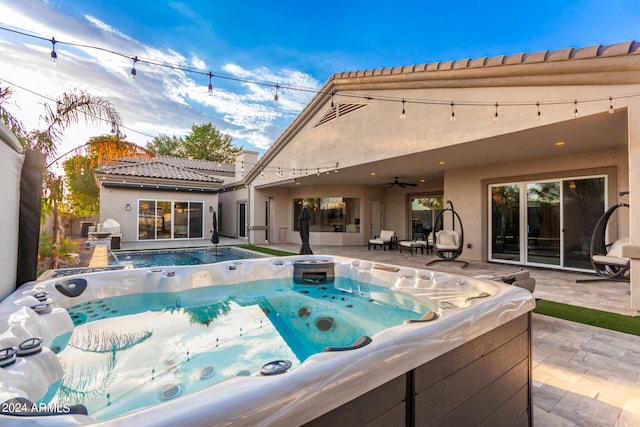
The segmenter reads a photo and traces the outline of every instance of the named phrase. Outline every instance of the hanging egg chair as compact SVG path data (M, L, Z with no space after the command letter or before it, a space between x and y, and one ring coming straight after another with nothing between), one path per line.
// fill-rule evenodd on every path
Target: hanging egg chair
M462 222L451 201L449 199L446 203L447 207L441 211L434 222L433 232L433 252L439 259L433 260L426 265L430 265L437 262L441 262L445 261L462 263L462 269L467 266L468 262L456 259L462 254L464 242L464 234ZM445 219L450 213L450 223L446 224L449 228L445 228Z

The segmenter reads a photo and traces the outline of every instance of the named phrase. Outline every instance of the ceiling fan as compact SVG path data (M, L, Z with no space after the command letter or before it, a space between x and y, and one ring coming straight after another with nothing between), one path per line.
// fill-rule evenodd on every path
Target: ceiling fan
M407 186L409 186L414 187L418 185L415 183L411 183L403 182L399 181L399 177L395 177L395 178L393 182L388 184L389 189L390 188L396 186L396 185L401 187L404 188Z

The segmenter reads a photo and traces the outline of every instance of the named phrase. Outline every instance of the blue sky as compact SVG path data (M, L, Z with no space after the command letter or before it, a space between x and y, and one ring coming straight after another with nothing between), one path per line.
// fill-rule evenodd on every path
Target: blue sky
M318 90L332 74L339 72L567 48L640 40L637 29L640 22L640 0L537 1L533 2L477 1L333 2L176 0L102 1L70 0L0 0L0 26L46 38L104 48L127 55L123 57L89 49L57 44L58 64L50 64L51 43L0 29L0 85L14 85L13 102L5 106L30 129L38 127L45 100L21 88L55 99L65 91L77 88L108 99L114 104L125 120L127 139L142 145L158 134L183 136L193 124L210 123L233 137L236 145L263 153L314 95L309 91L279 90L280 103L273 105L274 84ZM136 81L128 79L133 56L265 84L258 85L213 77L214 95L207 95L208 77L139 63ZM58 153L83 144L89 137L110 131L106 128L80 126L67 132Z

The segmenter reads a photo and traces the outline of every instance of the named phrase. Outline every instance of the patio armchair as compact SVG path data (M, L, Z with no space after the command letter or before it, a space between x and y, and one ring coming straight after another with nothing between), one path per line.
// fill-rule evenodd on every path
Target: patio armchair
M379 245L383 246L383 250L386 250L387 245L391 251L396 245L397 239L395 231L389 230L381 230L379 237L375 237L369 240L368 244L368 248L370 251L372 244L374 249Z

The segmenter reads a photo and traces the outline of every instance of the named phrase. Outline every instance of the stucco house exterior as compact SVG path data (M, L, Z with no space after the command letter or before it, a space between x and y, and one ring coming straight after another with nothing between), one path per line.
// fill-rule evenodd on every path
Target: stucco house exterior
M281 241L300 242L295 223L299 205L309 203L316 212L310 231L310 245L363 245L382 229L395 230L400 240L416 238L418 221L428 230L430 222L420 218L415 202L424 199L451 200L464 223L464 259L490 261L584 271L590 271L589 242L594 223L606 208L618 202L619 192L628 191L632 214L609 225L611 237L631 235L625 251L640 272L640 227L632 206L640 206L640 143L640 43L630 42L568 49L340 73L331 76L318 93L246 176L249 208L249 242L256 244ZM640 309L640 278L632 278L632 306ZM395 178L417 186L389 186Z
M205 213L210 208L220 213L222 234L244 238L251 244L300 243L296 220L303 203L311 207L310 245L364 245L382 229L394 230L401 241L424 237L445 200L451 200L464 225L463 259L488 261L589 272L589 241L595 222L608 207L618 202L620 192L629 191L630 215L618 218L609 225L610 238L630 236L623 253L631 259L631 270L640 271L640 217L634 210L640 203L640 43L628 42L607 46L602 45L339 73L333 75L260 159L254 154L236 163L234 178L221 181L196 180L193 188L153 193L156 200L193 200L184 195L198 192ZM139 206L142 190L152 192L152 188L116 187L107 181L116 174L112 171L101 175L101 219L118 214L128 229L135 230L135 208L128 218L125 205ZM640 277L631 275L631 306L640 310ZM123 168L118 179L128 176ZM407 185L392 185L396 180Z
M218 230L221 234L236 237L238 233L232 216L220 218L218 194L225 185L233 191L235 181L241 180L244 163L255 164L258 152L242 151L237 155L238 172L235 165L209 161L160 156L149 159L131 158L97 169L94 174L100 190L100 223L112 218L120 224L123 242L150 240L159 240L210 239L212 231L212 213L217 212L219 225L226 225Z

